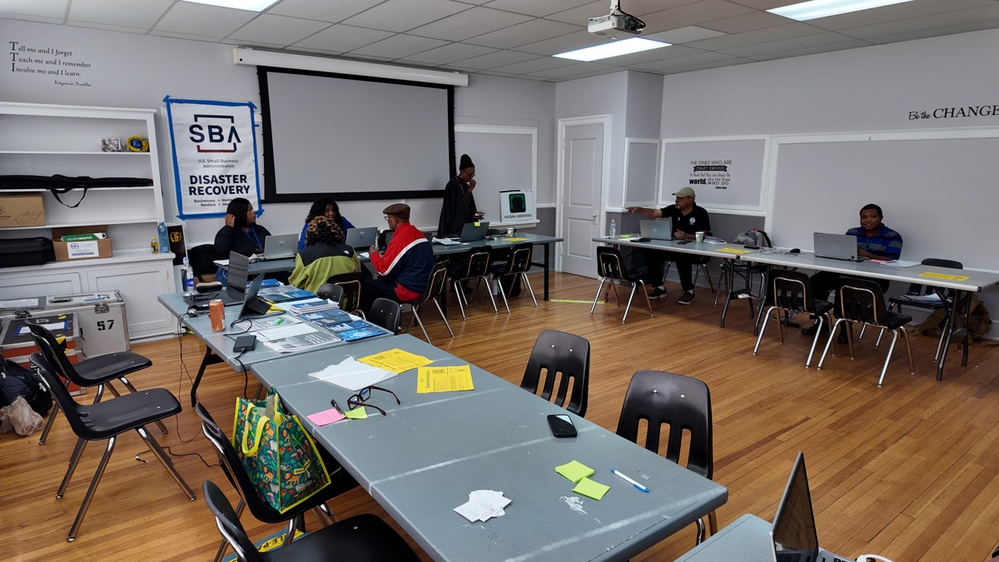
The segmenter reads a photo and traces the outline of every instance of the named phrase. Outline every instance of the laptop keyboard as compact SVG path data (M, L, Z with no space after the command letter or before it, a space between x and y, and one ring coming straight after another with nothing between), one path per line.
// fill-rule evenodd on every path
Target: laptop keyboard
M206 304L215 299L219 299L223 301L223 305L228 305L241 304L243 301L243 295L236 295L225 290L209 293L204 293L184 296L184 301L189 305Z

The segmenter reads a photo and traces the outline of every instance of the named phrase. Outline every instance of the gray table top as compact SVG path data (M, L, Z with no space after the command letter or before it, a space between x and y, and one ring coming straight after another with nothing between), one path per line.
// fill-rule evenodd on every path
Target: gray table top
M770 535L771 523L753 515L746 514L718 532L680 558L675 562L731 562L735 560L742 562L772 562L774 558L773 542Z
M514 245L529 242L533 244L550 244L563 241L563 238L559 237L535 234L531 233L516 233L513 237L497 236L490 240L482 240L474 242L446 245L435 243L433 245L435 255L443 255L461 253L477 248L487 247L491 248L510 247Z
M647 249L666 251L699 255L704 255L726 259L736 259L749 253L755 252L755 250L749 250L738 244L715 244L692 241L681 245L677 240L650 240L646 242L640 242L638 237L617 238L603 237L595 237L591 239L595 242Z
M410 335L400 335L253 364L250 368L260 379L275 387L288 407L297 414L316 437L427 552L437 560L502 560L506 559L623 560L646 549L727 501L726 489L573 414L578 437L558 440L550 434L545 415L565 411L479 368L471 365L475 390L470 392L417 394L415 369L378 384L398 394L400 406L386 393L374 391L370 402L385 409L389 415L316 427L305 416L330 408L330 397L345 408L349 390L308 378L308 374L345 359L397 348L430 358L435 366L469 364ZM466 502L470 492L481 489L502 491L511 501L503 516L472 525L452 509ZM612 487L600 502L572 493L573 484L555 472L555 467L575 459L596 470L592 479ZM650 493L642 493L609 472L613 467L649 486Z

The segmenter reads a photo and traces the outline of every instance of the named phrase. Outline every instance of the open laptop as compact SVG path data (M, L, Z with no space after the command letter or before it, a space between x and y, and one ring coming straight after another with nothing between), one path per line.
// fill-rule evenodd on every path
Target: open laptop
M775 558L775 562L852 562L852 560L832 554L819 547L812 505L805 467L803 452L799 452L774 519L771 534L773 541Z
M352 247L358 251L365 251L376 245L378 231L377 227L356 227L347 229L345 241L345 244Z
M642 238L647 238L655 240L671 240L673 236L671 220L642 220L639 222L640 228L640 234Z
M228 264L228 279L226 287L216 292L201 293L184 297L185 302L190 305L199 305L206 304L213 299L220 298L225 306L243 303L246 291L250 258L234 251L230 253Z
M814 253L816 257L853 261L862 261L858 258L857 251L857 240L856 236L814 232L813 237Z
M281 235L269 235L264 240L264 244L263 253L256 255L251 259L252 261L265 260L285 259L294 257L297 249L299 234L283 234Z
M264 279L264 275L260 274L254 279L246 290L245 298L236 320L239 320L251 316L262 316L268 314L271 305L258 296L261 285Z
M461 242L471 242L483 240L488 233L489 221L480 221L478 222L464 223L460 237L457 239Z

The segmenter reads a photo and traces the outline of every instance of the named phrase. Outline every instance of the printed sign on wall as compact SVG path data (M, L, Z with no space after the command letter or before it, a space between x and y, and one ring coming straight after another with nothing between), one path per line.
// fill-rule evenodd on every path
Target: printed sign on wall
M182 219L193 218L223 217L230 200L239 197L248 199L258 215L262 213L260 202L254 116L255 106L249 102L228 102L172 99L165 98L169 123L178 206L178 216Z

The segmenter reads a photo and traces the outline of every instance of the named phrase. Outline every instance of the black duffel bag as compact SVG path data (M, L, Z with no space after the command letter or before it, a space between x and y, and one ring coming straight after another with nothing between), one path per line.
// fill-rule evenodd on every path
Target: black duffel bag
M4 239L0 240L0 267L14 267L40 265L56 260L52 240L42 237L34 237L32 238L24 238Z
M23 397L30 407L41 416L45 416L50 410L52 403L51 395L45 387L41 385L40 379L31 371L8 359L4 359L0 366L0 406L5 406L11 404L19 396Z

